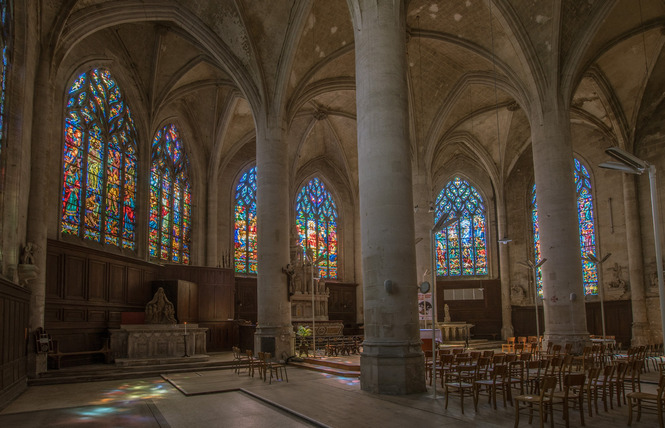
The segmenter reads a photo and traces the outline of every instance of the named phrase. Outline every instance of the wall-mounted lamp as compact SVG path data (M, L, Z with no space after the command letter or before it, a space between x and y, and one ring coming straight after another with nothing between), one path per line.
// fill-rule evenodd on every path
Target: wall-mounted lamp
M504 244L504 245L510 243L508 242L512 242L512 239L505 237L503 238L498 240L499 243Z
M390 280L388 279L384 281L384 287L386 291L388 294L392 294L394 283Z

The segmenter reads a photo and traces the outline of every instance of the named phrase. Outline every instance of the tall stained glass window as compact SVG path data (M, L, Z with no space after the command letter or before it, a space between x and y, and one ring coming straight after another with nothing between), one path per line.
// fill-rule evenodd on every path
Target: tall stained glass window
M152 144L150 186L149 248L149 254L151 258L177 263L189 264L190 260L191 212L191 191L188 172L188 161L179 134L175 125L169 124L156 133Z
M331 195L326 189L323 182L317 178L313 178L300 191L296 200L296 225L300 244L303 248L305 254L311 251L312 257L317 261L315 274L322 278L336 279L338 275L337 207Z
M0 0L0 20L2 27L0 33L0 53L2 56L0 75L0 155L2 154L2 150L5 145L6 133L6 122L5 118L6 112L6 86L7 74L9 66L9 50L10 28L11 19L10 18L8 2L7 0Z
M578 159L574 159L575 166L574 179L576 188L579 228L580 250L581 251L583 274L583 282L586 294L596 295L598 292L598 272L595 264L582 258L589 253L596 255L596 243L592 192L590 176L587 169ZM532 190L532 218L535 254L537 263L541 260L536 198L536 188L534 183ZM542 278L541 269L539 267L537 277L538 294L542 297Z
M486 229L486 211L483 199L473 186L459 177L454 177L439 194L436 201L435 218L436 223L445 215L456 220L435 235L436 244L437 270L437 276L465 276L488 275L487 258Z
M61 228L63 235L73 235L97 242L129 249L135 249L135 218L137 151L135 127L127 104L118 85L107 69L94 69L79 75L68 90L64 130L64 161Z
M235 222L234 247L235 271L240 273L257 274L257 241L256 192L257 188L256 175L256 167L253 167L243 174L236 188L235 195Z

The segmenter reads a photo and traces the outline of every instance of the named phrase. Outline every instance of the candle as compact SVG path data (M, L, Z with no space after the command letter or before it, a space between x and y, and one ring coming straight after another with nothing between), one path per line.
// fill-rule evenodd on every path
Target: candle
M184 322L185 328L185 334L187 334L187 322Z

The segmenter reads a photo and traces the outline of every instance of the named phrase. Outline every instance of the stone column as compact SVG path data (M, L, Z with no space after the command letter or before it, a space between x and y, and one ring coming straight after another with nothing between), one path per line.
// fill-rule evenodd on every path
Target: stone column
M426 391L424 361L419 336L417 297L417 280L414 232L412 173L409 140L407 83L406 76L405 1L349 0L355 30L360 214L362 263L365 317L365 338L361 360L361 389L374 393L393 394L405 394Z
M218 184L219 177L216 172L211 174L210 180L206 183L207 203L207 212L206 225L207 229L205 234L206 244L206 266L215 267L221 264L221 260L218 251L218 244L219 240L218 229L218 210L219 212L218 197L219 193ZM217 164L212 167L217 171Z
M569 112L557 89L550 88L543 102L541 123L532 122L531 126L533 150L534 172L537 191L538 217L540 230L541 250L542 257L548 260L542 265L544 300L544 340L562 344L573 343L573 349L581 351L588 339L579 237L576 195L574 180L574 160L572 148Z
M30 335L39 327L44 327L46 282L46 262L48 227L47 217L54 214L48 208L47 198L52 180L59 174L49 166L49 160L54 152L53 148L60 146L58 140L53 142L53 137L49 132L51 120L50 113L52 109L34 109L32 136L30 190L28 202L28 208L26 242L31 242L34 247L34 263L38 268L37 276L28 283L31 293L29 324ZM38 69L35 86L34 99L41 103L52 98L53 90L48 73L49 67L43 60ZM31 377L47 371L47 359L46 354L36 354L32 348L33 341L29 340L28 372Z
M510 285L510 267L509 248L508 244L503 244L499 242L498 245L499 266L501 286L501 298L502 320L501 337L505 340L509 337L514 336L514 329L512 323L511 286ZM497 196L497 230L498 240L507 237L506 212L505 199L503 194Z
M433 226L434 213L429 211L430 203L433 197L425 172L416 172L413 177L414 182L413 186L414 192L414 213L416 264L417 280L418 284L423 281L432 282L432 276L431 272L432 258L430 237L430 233ZM432 328L431 317L423 321L419 321L420 328ZM430 284L430 294L434 285ZM425 272L430 272L425 277Z
M643 269L644 263L643 258L639 208L637 199L636 176L629 174L621 174L622 178L626 227L626 240L628 253L629 280L631 296L631 306L633 318L631 347L650 344L651 331L647 315Z
M287 149L285 139L285 124L275 117L257 118L257 212L258 250L257 301L258 313L257 327L255 335L255 351L274 352L274 356L280 359L293 355L293 329L291 323L291 305L287 296L287 279L282 270L289 262L289 179L289 172Z

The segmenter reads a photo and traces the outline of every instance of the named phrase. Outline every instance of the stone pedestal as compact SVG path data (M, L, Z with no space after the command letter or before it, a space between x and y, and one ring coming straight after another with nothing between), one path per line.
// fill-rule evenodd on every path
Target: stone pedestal
M125 359L134 360L188 356L192 357L206 356L206 336L207 328L199 328L197 324L188 324L185 332L185 324L168 325L160 324L138 324L134 325L122 325L120 329L110 329L112 355L114 359Z
M442 323L437 323L437 328L442 332L442 338L443 342L450 341L463 341L470 338L471 334L469 330L475 326L475 325L464 322L446 322Z
M328 294L316 294L312 300L312 294L306 293L297 293L291 297L291 305L292 311L291 315L292 321L304 321L313 319L316 321L328 321ZM312 302L314 305L314 313L312 310Z

